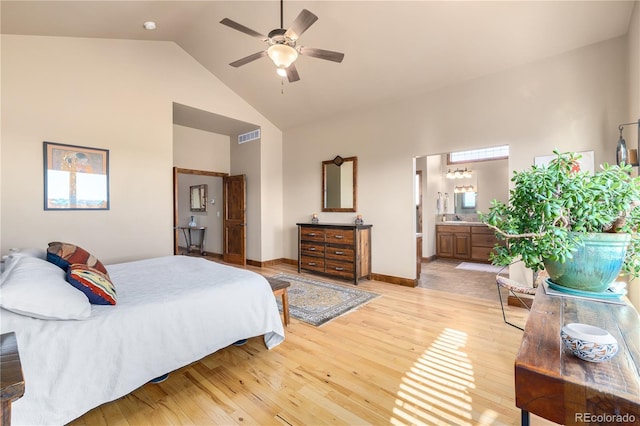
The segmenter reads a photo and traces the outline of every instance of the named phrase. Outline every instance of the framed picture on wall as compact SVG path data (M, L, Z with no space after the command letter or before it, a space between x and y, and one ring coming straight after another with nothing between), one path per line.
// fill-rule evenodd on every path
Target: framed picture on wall
M48 142L44 141L43 145L44 163L44 210L109 210L109 150Z
M595 160L594 151L582 151L575 153L580 155L581 157L578 161L579 171L586 171L593 175L595 171ZM537 166L546 166L554 159L558 157L555 155L546 155L544 156L536 156L534 159L534 164Z

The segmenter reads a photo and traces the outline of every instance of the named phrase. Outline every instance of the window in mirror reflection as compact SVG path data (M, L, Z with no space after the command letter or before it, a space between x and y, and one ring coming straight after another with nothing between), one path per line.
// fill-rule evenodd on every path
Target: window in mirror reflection
M190 211L195 212L207 212L207 184L198 185L190 186Z
M476 192L461 192L459 193L455 193L455 214L472 214L476 212Z

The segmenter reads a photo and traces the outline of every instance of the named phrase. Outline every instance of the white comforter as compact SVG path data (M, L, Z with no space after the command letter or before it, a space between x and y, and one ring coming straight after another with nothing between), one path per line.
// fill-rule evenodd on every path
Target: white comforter
M38 320L1 309L1 333L15 330L25 379L25 395L13 403L12 420L13 425L65 424L97 406L127 394L154 378L202 358L241 339L262 335L268 349L284 341L284 331L275 299L265 278L255 273L201 259L182 256L164 257L106 266L117 291L117 306L93 306L90 318L80 321Z

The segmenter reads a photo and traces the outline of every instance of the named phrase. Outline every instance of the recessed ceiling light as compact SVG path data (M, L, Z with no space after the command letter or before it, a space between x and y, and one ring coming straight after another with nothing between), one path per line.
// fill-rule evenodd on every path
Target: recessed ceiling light
M143 26L146 30L152 30L156 29L156 23L152 21L148 21L144 23Z

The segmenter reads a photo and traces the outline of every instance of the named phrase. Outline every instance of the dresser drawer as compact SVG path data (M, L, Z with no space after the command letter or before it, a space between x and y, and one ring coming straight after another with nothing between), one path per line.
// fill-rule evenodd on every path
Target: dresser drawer
M326 243L333 243L353 245L355 240L354 235L354 231L349 229L326 229Z
M325 252L325 245L320 243L310 242L303 242L300 244L301 250L301 254L304 255L318 256L322 257Z
M309 227L300 227L300 240L324 242L325 240L325 230L321 228Z
M327 245L325 249L325 254L327 259L333 259L349 261L353 261L354 255L354 251L353 247L336 245Z
M301 268L324 272L325 268L325 260L322 258L318 258L310 256L305 256L301 256L300 266Z
M340 276L344 278L353 278L355 274L355 267L353 263L347 262L337 261L339 260L326 259L326 272L331 274Z

